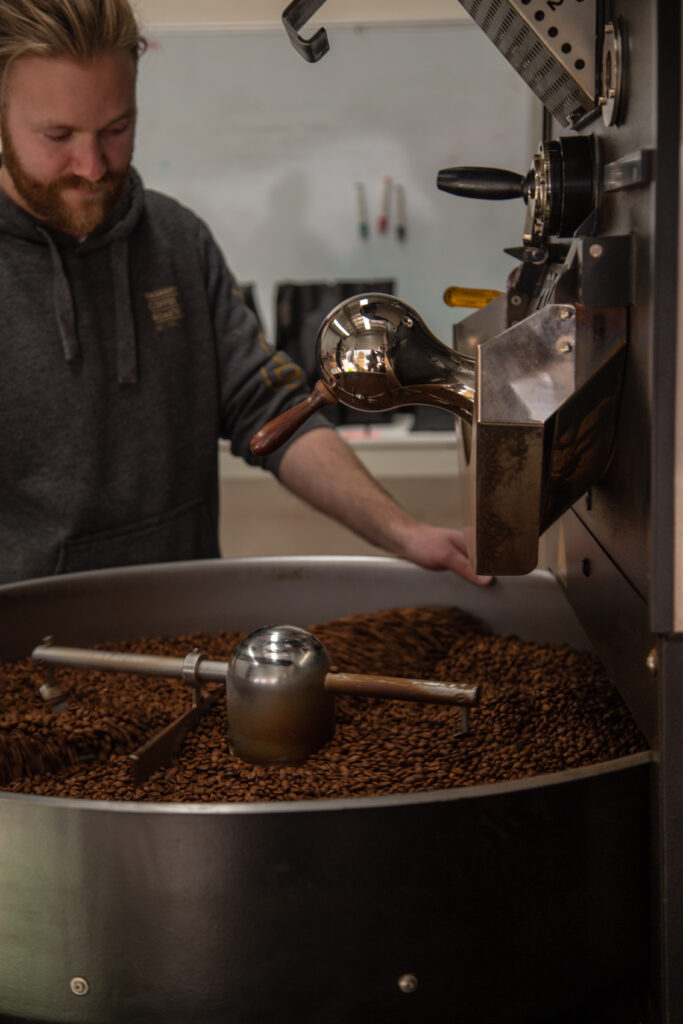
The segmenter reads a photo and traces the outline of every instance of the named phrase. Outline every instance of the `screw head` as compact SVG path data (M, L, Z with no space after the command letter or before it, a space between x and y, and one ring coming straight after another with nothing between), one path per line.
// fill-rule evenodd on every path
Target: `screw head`
M560 310L560 320L567 320L573 318L573 310L569 308L565 307Z
M70 982L70 988L73 994L77 996L85 996L89 991L89 985L86 979L77 975L76 977L72 978Z
M600 258L603 254L603 249L602 245L598 243L593 243L589 248L589 253L592 258L596 259Z
M418 985L418 978L413 974L407 973L398 978L398 986L402 992L408 994L414 992Z
M519 306L522 302L522 297L518 294L513 294L510 298L510 303L514 306Z
M566 340L558 342L558 349L559 353L567 355L573 351L573 346L571 342Z

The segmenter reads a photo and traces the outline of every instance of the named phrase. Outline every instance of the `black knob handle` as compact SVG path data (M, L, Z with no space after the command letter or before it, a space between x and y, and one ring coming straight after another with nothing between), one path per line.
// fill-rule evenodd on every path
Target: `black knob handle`
M526 185L527 179L523 176L510 171L493 168L475 167L455 167L440 170L437 179L437 186L440 190L456 195L471 198L499 200L523 197L526 202Z

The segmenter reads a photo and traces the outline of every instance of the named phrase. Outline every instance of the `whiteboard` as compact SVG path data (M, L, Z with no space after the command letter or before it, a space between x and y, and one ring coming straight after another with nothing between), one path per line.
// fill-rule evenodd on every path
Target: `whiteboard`
M413 305L438 337L450 344L453 323L465 313L445 307L442 296L448 285L502 289L515 262L501 250L521 243L524 201L485 202L449 196L435 189L438 169L455 165L498 166L526 174L541 137L542 113L539 102L479 28L468 22L445 24L330 29L331 50L318 64L307 64L292 48L283 31L155 31L140 65L138 137L134 161L147 186L174 196L207 221L239 281L255 285L258 304L270 336L274 338L274 290L278 282L393 278L397 294ZM405 188L406 238L401 243L391 225L385 235L375 231L384 175ZM359 235L355 184L365 187L371 231L366 240Z

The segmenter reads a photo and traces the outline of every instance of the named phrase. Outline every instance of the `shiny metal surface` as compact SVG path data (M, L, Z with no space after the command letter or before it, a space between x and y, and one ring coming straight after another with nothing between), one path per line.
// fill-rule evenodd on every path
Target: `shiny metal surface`
M627 260L607 258L591 286L591 305L627 305L628 350L614 444L607 472L560 521L551 539L551 565L566 582L568 595L621 690L656 747L657 772L651 842L659 860L652 876L652 965L648 1022L683 1023L683 862L679 854L683 844L683 690L680 685L683 660L681 530L680 403L681 297L680 280L682 167L681 5L657 0L615 0L602 11L608 21L603 38L596 34L597 51L602 49L600 99L603 118L572 122L579 132L589 131L598 143L606 174L597 217L584 229L587 252L600 260L626 238L631 242ZM561 7L577 25L593 19L574 3L525 5L546 29L549 7ZM495 41L503 53L515 45L510 32ZM559 126L547 118L548 134L555 136ZM492 8L476 0L481 17ZM621 290L624 299L607 299Z
M479 346L477 419L484 422L544 422L573 394L576 383L576 317L574 306L558 304L544 307L500 335L485 341Z
M183 658L120 652L89 650L81 648L57 646L49 638L33 650L31 656L36 663L45 665L48 682L39 688L43 698L59 704L55 710L68 706L68 692L57 691L56 696L50 697L50 689L46 690L56 666L64 666L85 670L142 674L182 679L192 690L192 707L153 736L137 750L129 754L135 783L141 785L158 769L168 766L179 753L189 732L196 727L202 716L216 703L218 694L202 695L201 682L212 681L224 682L229 665L225 662L210 661L198 651L191 651Z
M551 225L561 202L561 175L558 182L557 159L550 144L544 143L534 156L532 164L532 176L522 237L525 245L541 245L551 232Z
M243 558L143 566L71 574L0 586L0 656L6 659L26 658L48 629L69 644L90 644L103 641L231 628L253 630L268 622L287 621L304 627L327 619L404 604L464 607L492 631L513 632L527 639L543 639L584 649L591 646L572 611L563 604L550 573L537 572L522 579L499 578L492 588L474 588L454 574L428 572L404 561L386 557L285 557L273 558Z
M226 678L226 694L231 745L239 758L257 764L295 764L303 761L332 738L334 727L334 696L324 688L324 678L331 663L324 645L300 626L264 626L249 634L236 648L231 657Z
M226 678L226 694L230 740L235 754L244 760L255 764L280 765L300 763L331 739L334 728L334 694L450 704L468 708L479 703L480 686L471 684L332 671L329 654L319 640L310 632L298 626L266 626L249 634L235 649L229 663ZM463 735L469 731L467 718L463 716Z
M564 3L560 0L530 5L527 0L460 0L462 6L494 42L496 46L562 126L570 125L593 110L597 100L595 93L595 39L597 24L597 9L595 0L582 0L580 11L575 3Z
M643 878L649 867L643 820L648 814L648 754L616 762L515 783L392 797L233 805L120 804L0 794L0 1019L87 1024L225 1023L254 1024L338 1024L342 1021L444 1024L457 989L459 1012L465 1021L493 1020L503 1004L510 1022L525 1024L534 1017L571 1024L607 1009L615 992L627 1020L639 1020L647 933ZM454 605L479 617L492 630L586 645L586 639L549 573L536 573L477 589L455 576L425 571L391 558L251 559L131 568L67 576L0 588L1 656L25 657L47 630L71 643L239 627L286 619L304 625L363 610L400 605ZM420 979L418 988L407 996L396 983L407 972ZM71 980L85 981L87 995L75 994ZM482 957L487 961L486 987L479 982Z
M542 308L502 334L479 344L477 362L477 411L469 470L473 510L469 547L478 571L523 573L537 566L539 536L586 491L603 477L609 465L617 423L627 337L626 310L589 308L577 305L555 304Z
M601 63L601 88L599 100L604 124L608 127L617 125L621 122L625 105L625 50L626 42L622 24L609 22L605 26L602 44Z
M472 359L455 352L434 337L417 313L408 305L392 296L368 292L345 300L332 309L321 325L317 345L317 356L322 378L337 399L347 406L365 411L390 409L405 405L419 404L443 407L471 423L474 400L474 363Z
M628 154L606 165L604 169L603 184L604 191L618 191L624 189L646 184L651 181L653 172L653 152L648 149L641 149L632 154Z
M530 171L525 177L513 171L494 168L465 166L440 169L437 176L437 187L451 195L482 200L496 201L522 198L527 207L522 237L525 247L523 254L527 265L536 255L544 263L550 255L547 246L549 238L565 239L574 236L599 204L601 166L601 154L593 139L581 136L564 136L557 140L548 139L541 142L538 152L534 155Z
M376 293L369 293L342 300L325 318L318 334L316 356L322 376L306 399L263 425L250 439L251 452L259 456L269 454L281 446L313 412L337 401L364 412L383 411L406 405L425 405L443 408L471 423L474 398L474 364L471 358L452 351L434 337L415 311L393 296Z
M83 670L138 673L148 675L182 679L190 685L200 682L225 682L228 663L204 658L191 653L185 658L122 652L88 650L51 644L39 644L32 652L32 657L36 662L47 665L72 667Z
M329 313L320 329L317 354L324 385L340 402L358 409L386 408L415 403L440 406L459 416L474 432L466 437L471 518L467 531L469 556L478 573L515 575L532 571L538 563L538 537L584 493L605 475L611 454L620 399L627 334L626 310L585 307L573 302L544 305L500 334L478 341L474 359L448 349L431 334L415 312L395 297L369 293L343 301Z

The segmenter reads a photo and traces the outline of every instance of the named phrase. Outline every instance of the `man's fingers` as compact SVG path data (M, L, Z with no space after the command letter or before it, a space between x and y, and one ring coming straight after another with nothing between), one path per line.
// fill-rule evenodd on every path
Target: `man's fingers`
M494 577L490 575L479 575L475 573L467 558L458 553L453 560L452 569L468 581L480 586L485 586L489 585L493 582Z

